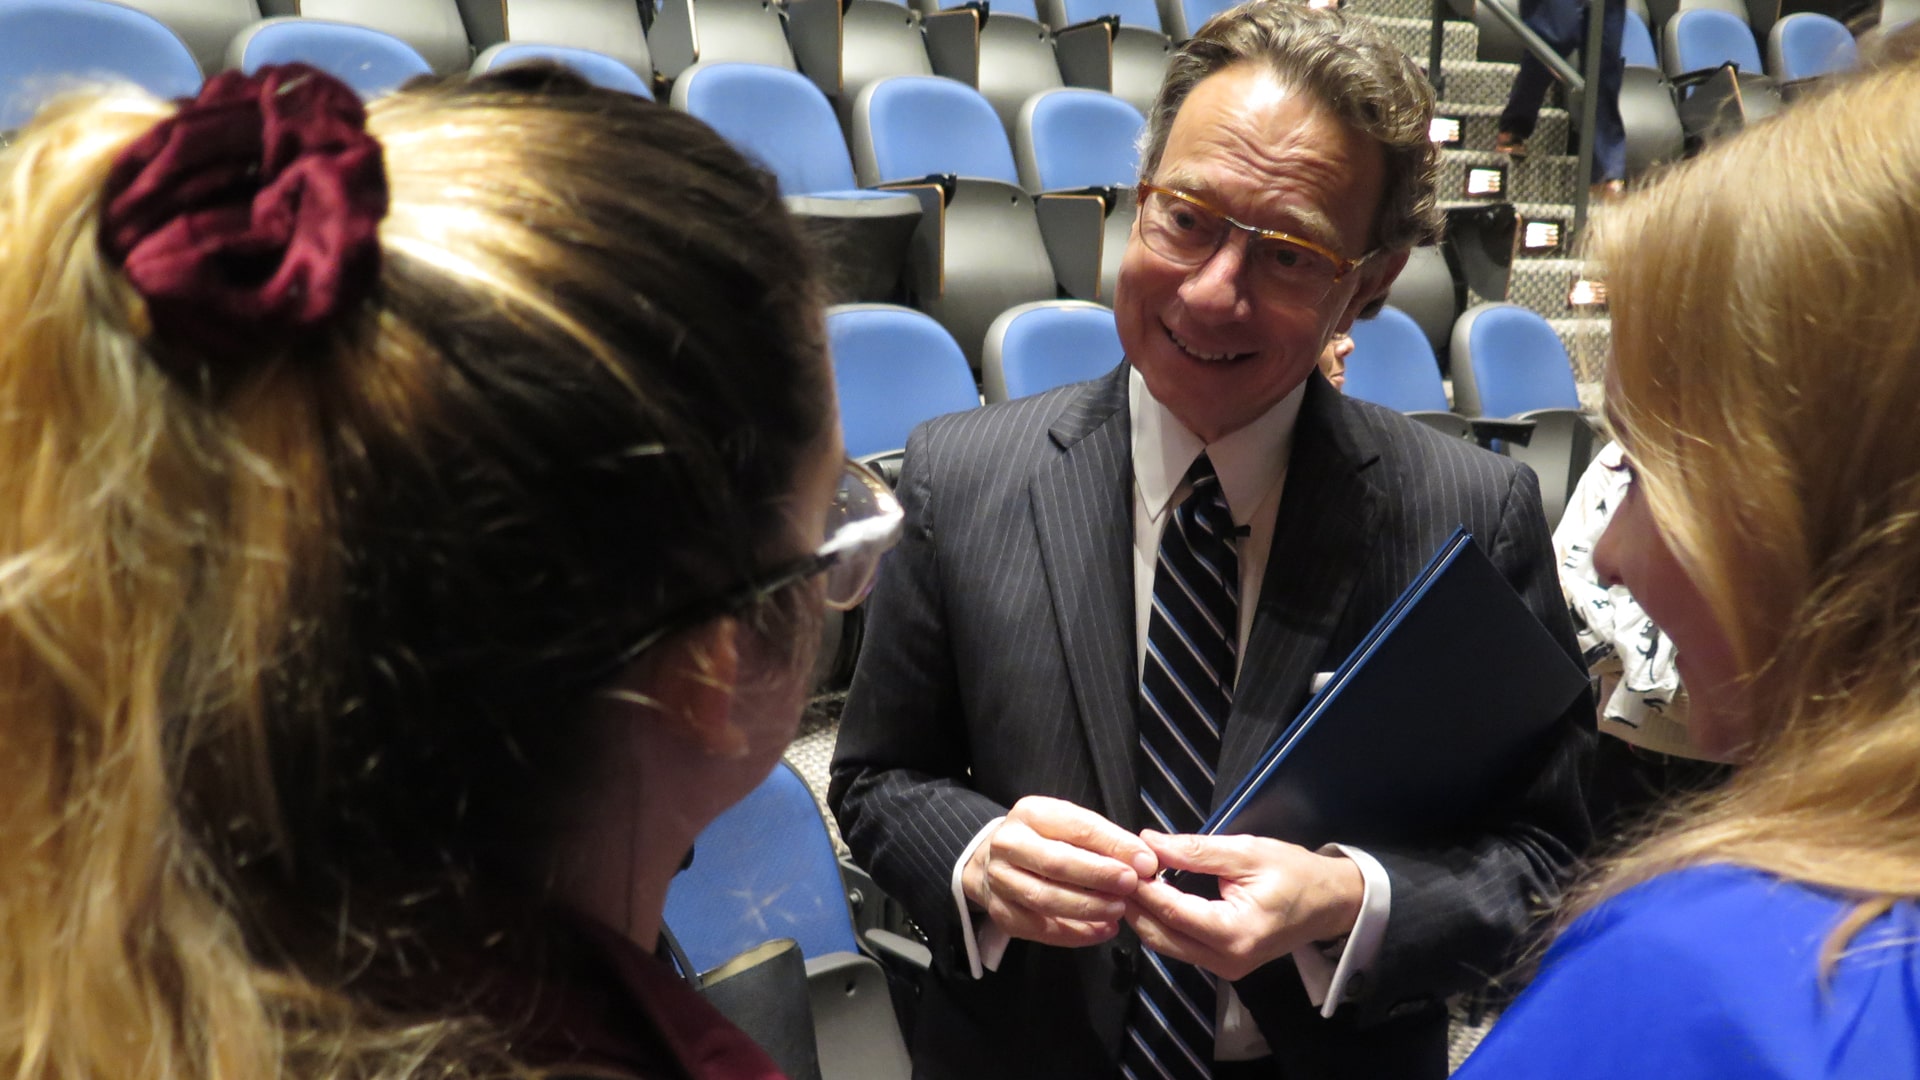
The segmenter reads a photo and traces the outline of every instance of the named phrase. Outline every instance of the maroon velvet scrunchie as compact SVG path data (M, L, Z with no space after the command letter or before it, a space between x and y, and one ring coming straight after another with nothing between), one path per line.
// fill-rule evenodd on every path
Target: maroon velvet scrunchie
M265 67L252 76L230 71L214 76L196 97L121 153L107 180L100 244L146 301L159 348L154 357L177 378L197 384L202 362L215 374L271 354L364 298L375 282L379 265L378 225L389 205L381 146L365 129L365 111L356 94L340 81L305 64Z

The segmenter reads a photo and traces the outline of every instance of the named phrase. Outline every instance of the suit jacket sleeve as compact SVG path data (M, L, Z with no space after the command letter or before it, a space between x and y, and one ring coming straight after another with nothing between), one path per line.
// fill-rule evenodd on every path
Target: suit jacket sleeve
M967 970L951 889L951 872L962 850L980 829L1007 809L970 788L966 728L941 594L933 472L924 428L909 439L898 489L906 515L903 540L885 561L870 602L862 652L837 743L829 799L846 840L881 887L902 903L928 937L938 966Z
M1534 920L1554 903L1591 834L1582 794L1582 778L1594 742L1592 698L1583 691L1560 719L1558 736L1536 770L1482 832L1441 848L1369 846L1388 872L1392 891L1391 913L1381 949L1355 1004L1356 1019L1364 1023L1436 1006L1444 995L1479 986L1508 969ZM1503 497L1498 528L1485 544L1496 566L1571 655L1579 656L1555 571L1555 562L1534 473L1516 466Z

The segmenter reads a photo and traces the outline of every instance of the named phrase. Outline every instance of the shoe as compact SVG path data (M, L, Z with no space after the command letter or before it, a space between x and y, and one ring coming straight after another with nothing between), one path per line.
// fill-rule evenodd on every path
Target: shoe
M1505 131L1497 132L1493 148L1497 152L1506 154L1516 161L1525 159L1528 153L1527 143L1524 139Z
M1621 197L1625 192L1625 182L1620 179L1610 179L1597 182L1590 186L1589 204L1604 203Z

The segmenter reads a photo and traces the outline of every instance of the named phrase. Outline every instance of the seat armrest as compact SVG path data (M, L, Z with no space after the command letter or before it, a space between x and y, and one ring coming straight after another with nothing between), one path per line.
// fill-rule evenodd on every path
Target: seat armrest
M1111 92L1113 79L1113 42L1118 23L1117 17L1108 16L1074 25L1058 30L1055 35L1055 50L1063 81L1066 85Z
M1530 442L1535 426L1534 421L1504 418L1477 418L1468 418L1474 440L1483 447L1498 450L1502 441L1524 446Z
M922 26L930 63L935 74L960 81L978 89L982 26L988 15L985 5L976 1L923 16Z
M1738 71L1737 67L1729 61L1713 67L1686 72L1672 77L1668 81L1677 94L1705 82L1721 72L1727 70Z
M1036 219L1057 281L1070 297L1093 300L1099 293L1102 245L1107 204L1096 190L1051 192L1035 196Z
M923 972L931 967L932 952L925 944L888 930L873 928L865 932L861 942L890 967L903 966Z
M1407 412L1405 415L1447 435L1468 440L1475 440L1473 421L1454 412L1435 410L1416 410Z

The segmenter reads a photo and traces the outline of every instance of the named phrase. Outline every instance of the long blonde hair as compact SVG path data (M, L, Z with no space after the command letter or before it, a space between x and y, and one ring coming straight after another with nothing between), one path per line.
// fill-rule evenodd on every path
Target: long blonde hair
M1829 942L1828 965L1853 932L1897 899L1920 896L1920 110L1920 65L1908 62L1864 73L1701 155L1603 213L1592 248L1605 270L1614 329L1608 403L1654 518L1727 634L1745 679L1755 734L1748 761L1725 790L1679 810L1663 828L1607 866L1573 911L1667 870L1704 863L1737 863L1853 896L1859 906Z
M817 297L801 243L769 180L693 119L549 73L418 86L372 106L369 128L384 144L392 193L377 294L331 330L197 386L153 364L141 299L98 251L99 191L118 152L173 108L136 95L91 96L52 107L20 134L0 165L0 526L0 1071L26 1077L462 1076L516 1073L510 1030L474 1017L475 976L543 951L521 920L538 911L541 849L568 784L592 753L569 718L666 612L756 569L787 533L793 470L832 416Z

